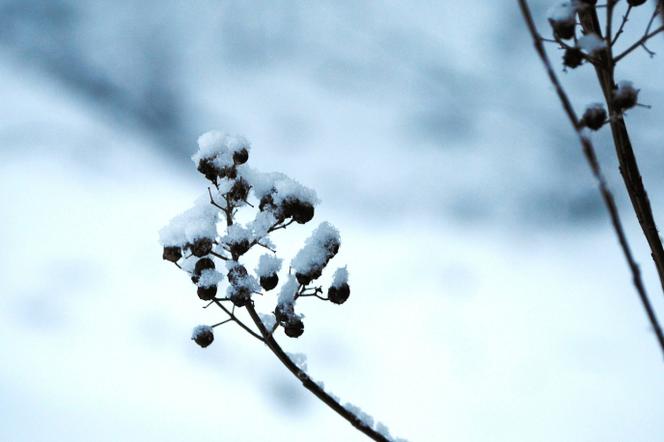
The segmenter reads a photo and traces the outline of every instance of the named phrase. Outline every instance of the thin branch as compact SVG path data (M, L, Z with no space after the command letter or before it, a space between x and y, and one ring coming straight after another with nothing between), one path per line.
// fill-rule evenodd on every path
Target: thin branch
M388 439L369 426L353 413L342 405L313 380L291 360L268 331L251 303L248 303L246 308L253 321L261 332L264 342L273 353L280 361L303 385L307 389L338 414L345 419L360 431L375 441L388 442Z
M619 109L616 109L613 103L613 95L615 87L614 71L615 65L612 55L612 48L608 47L605 52L599 54L600 61L594 67L611 117L610 126L616 154L619 162L621 175L629 196L633 208L651 251L651 255L655 264L662 289L664 292L664 250L654 218L647 193L644 186L636 158L631 143L625 122ZM580 20L585 33L597 33L601 38L601 30L599 26L599 20L595 8L589 6L579 11Z
M214 303L225 312L227 313L230 319L234 321L239 325L252 336L261 341L264 342L264 339L258 334L252 330L234 315L234 311L229 311L222 303L217 300L213 300Z
M586 159L597 182L602 197L609 214L616 235L632 275L632 280L647 316L654 331L662 352L664 353L664 334L660 326L645 289L638 265L634 259L623 228L615 201L608 187L602 172L591 141L581 133L581 125L568 97L557 77L542 44L526 0L518 0L520 8L534 42L535 48L543 64L561 102L562 106L576 133Z
M611 42L611 46L615 45L616 42L622 33L623 33L625 25L629 19L630 12L632 11L632 7L630 4L624 16L623 14L622 22L616 34Z
M654 56L654 52L650 51L645 45L648 40L660 32L664 31L664 25L663 25L649 33L645 33L642 37L627 49L620 54L615 57L613 63L616 64L622 59L630 53L639 47L643 47L649 54L650 56Z

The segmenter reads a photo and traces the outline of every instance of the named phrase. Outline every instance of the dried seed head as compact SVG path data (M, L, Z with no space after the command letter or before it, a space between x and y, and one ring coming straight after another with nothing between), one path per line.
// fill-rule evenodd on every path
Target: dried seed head
M607 112L601 104L597 103L596 104L592 104L587 107L583 115L581 120L581 124L593 130L599 130L604 124L607 118Z
M292 217L298 224L304 224L312 219L314 215L314 207L310 203L306 202L296 199L291 199L289 198L283 202L283 214L285 218Z
M176 262L182 257L182 253L180 247L174 246L167 246L169 247L164 247L162 256L164 260L167 260L175 263Z
M330 301L336 304L343 304L349 297L350 293L350 289L348 283L344 283L337 287L332 286L328 290L328 297Z
M235 260L240 256L247 252L249 249L250 244L248 240L244 239L243 240L229 244L229 248L231 253Z
M234 305L238 307L243 307L250 302L251 294L249 290L245 287L232 287L230 295L230 298Z
M647 1L645 0L628 0L628 3L629 5L634 7L642 5Z
M214 164L211 158L204 158L199 161L197 168L198 171L203 174L206 178L216 184L219 174L219 170Z
M278 322L283 323L287 323L290 318L294 316L294 308L292 304L278 304L274 312L276 318Z
M248 275L246 268L242 265L236 265L229 270L227 277L232 286L236 286L240 285L241 281Z
M304 330L304 325L301 319L293 317L285 324L284 328L285 334L289 337L296 338L302 335Z
M212 251L213 243L210 238L199 238L194 243L189 246L191 251L194 256L198 257L202 257L208 255Z
M580 49L576 48L567 48L563 56L563 62L564 66L568 67L573 69L581 65L583 61L583 53Z
M194 275L200 276L203 271L207 269L215 269L215 265L213 260L209 258L202 258L197 261L195 265L194 271Z
M211 286L209 287L198 287L197 292L198 296L201 300L208 301L213 300L217 293L217 286Z
M634 87L632 82L626 81L620 81L617 85L613 92L613 104L618 111L621 112L633 107L637 104L639 91Z
M247 199L250 187L249 183L245 179L241 177L236 180L231 188L228 193L228 198L234 201L244 201Z
M233 160L235 165L243 164L247 162L248 160L248 150L245 148L241 148L241 149L234 152L233 155Z
M194 328L191 339L195 341L198 345L204 348L210 345L214 341L214 337L212 327L201 325Z
M274 289L277 285L279 280L278 275L276 273L266 276L261 276L260 279L260 284L263 289L267 291Z

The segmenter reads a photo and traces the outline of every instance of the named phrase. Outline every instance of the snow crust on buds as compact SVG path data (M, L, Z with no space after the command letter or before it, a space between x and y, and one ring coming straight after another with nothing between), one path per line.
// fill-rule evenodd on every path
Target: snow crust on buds
M273 255L267 254L263 254L259 259L258 267L256 269L256 273L259 278L260 286L267 291L274 289L277 285L279 280L278 273L281 268L282 262L283 260Z
M569 39L573 38L575 34L576 18L576 1L565 1L557 3L550 8L547 13L547 17L556 35L562 39Z
M606 48L606 42L602 39L595 33L591 33L583 36L578 39L576 46L583 51L589 55L594 55Z
M607 113L604 107L601 103L592 103L586 107L584 113L580 122L584 126L596 131L600 129L604 124L607 118Z
M205 325L199 325L193 329L192 335L191 339L195 341L198 345L204 348L210 345L214 340L214 336L212 327Z
M251 145L244 137L225 134L219 131L210 131L205 133L198 138L198 142L199 150L192 156L192 160L198 168L201 160L211 160L218 168L231 167L235 164L234 156L241 156L243 160L241 164L247 161ZM244 158L245 154L247 158Z
M308 284L311 280L316 279L321 276L323 268L325 267L331 258L335 256L338 251L340 244L340 236L338 231L334 226L327 222L323 222L313 231L311 236L306 240L303 248L296 254L291 263L291 267L295 270L297 280L302 284Z
M216 225L218 218L218 210L209 204L209 198L206 194L197 199L194 206L183 213L173 218L168 225L161 229L159 233L160 239L160 243L165 247L184 247L194 243L200 239L214 239L217 234Z
M619 81L616 86L613 93L613 103L617 110L621 112L633 107L637 104L639 90L635 88L631 81Z
M332 302L336 304L342 304L349 298L350 292L350 288L348 284L348 272L346 267L342 267L337 269L334 274L332 283L328 290L328 299Z

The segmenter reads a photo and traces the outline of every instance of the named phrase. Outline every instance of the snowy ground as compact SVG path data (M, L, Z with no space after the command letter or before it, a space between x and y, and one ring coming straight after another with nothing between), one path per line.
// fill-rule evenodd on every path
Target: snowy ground
M583 214L596 192L565 124L523 32L511 32L520 41L485 43L480 31L464 40L446 38L431 10L392 6L372 21L355 11L343 20L402 35L404 62L375 78L376 69L394 64L393 41L372 52L362 38L372 33L343 34L342 41L329 42L339 20L322 21L320 34L313 35L303 53L334 55L349 62L328 70L313 55L293 66L269 64L267 68L234 72L233 67L215 65L185 87L201 116L190 125L198 132L213 127L243 132L255 142L251 160L257 168L283 171L316 189L323 202L316 220L329 220L340 229L344 243L336 261L350 265L352 294L345 306L306 305L306 332L300 340L281 339L287 351L307 354L309 372L333 392L388 424L393 433L413 441L616 440L657 441L664 430L664 382L662 361L603 211ZM267 350L232 326L224 329L206 351L189 341L192 326L218 319L217 312L202 310L187 277L162 261L156 233L168 219L190 205L205 185L184 154L194 149L194 139L177 154L167 154L150 133L103 112L24 59L7 50L0 61L0 230L0 292L0 441L231 440L310 441L364 440L357 432L305 392ZM441 131L438 145L429 131L403 128L441 95L446 100L457 100L450 82L469 100L470 111L456 101L449 114L476 115L470 129L455 137ZM436 87L415 93L430 72L407 56L433 56L418 32L404 33L415 22L448 57L451 73ZM629 209L623 212L659 315L664 318L664 305L648 255ZM649 128L663 113L655 107L651 113L635 110L636 140L650 153L663 136ZM644 84L662 63L637 54L639 65L627 74ZM294 251L312 228L274 237L284 251ZM487 32L498 32L519 16L503 11ZM504 57L485 60L492 45L513 46ZM647 179L662 183L653 173L662 155L644 163ZM464 20L491 24L492 14L475 13ZM663 87L649 89L648 103L662 102ZM664 192L651 191L656 210L664 206ZM514 100L516 82L533 101ZM521 84L513 78L515 60L523 62ZM570 86L584 97L583 76ZM324 13L311 6L303 14L308 19ZM445 26L454 27L452 15L440 15ZM568 196L582 208L563 206Z

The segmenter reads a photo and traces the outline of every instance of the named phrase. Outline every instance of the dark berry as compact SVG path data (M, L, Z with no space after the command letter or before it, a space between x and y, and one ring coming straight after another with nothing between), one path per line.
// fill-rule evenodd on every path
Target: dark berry
M195 329L192 339L200 346L204 348L210 345L214 340L214 336L211 328L207 327L202 327Z
M585 126L593 130L599 130L604 124L607 118L607 113L605 109L600 105L592 105L587 108L582 116L581 123Z
M638 90L634 88L632 84L628 82L621 82L618 86L614 91L613 100L613 105L621 112L625 110L633 107L637 104L638 96Z
M201 300L208 301L212 300L216 295L217 293L217 286L213 285L214 286L206 287L198 287L197 292L198 296Z
M628 0L628 4L631 6L636 7L634 6L639 6L645 3L647 1L645 0Z
M583 53L580 49L576 48L568 48L565 52L563 58L563 62L564 66L574 69L582 64L584 58Z
M197 257L202 257L209 254L212 250L213 244L212 240L209 238L201 238L196 240L193 244L190 245L190 249L193 255Z
M289 337L296 338L302 335L304 330L304 325L302 321L298 318L294 318L292 317L286 324L284 327L285 334Z
M343 304L349 297L350 293L350 289L348 283L344 283L337 287L332 286L328 290L328 297L330 301L336 304Z
M260 284L263 289L267 291L274 289L277 285L279 280L278 276L275 272L274 274L266 276L261 276L260 279Z
M172 262L176 262L182 257L182 253L180 247L172 246L167 246L169 247L164 247L162 256L164 260L167 260Z
M236 165L243 164L247 162L248 158L248 152L246 148L243 148L233 153L233 160Z

